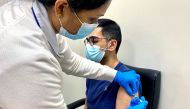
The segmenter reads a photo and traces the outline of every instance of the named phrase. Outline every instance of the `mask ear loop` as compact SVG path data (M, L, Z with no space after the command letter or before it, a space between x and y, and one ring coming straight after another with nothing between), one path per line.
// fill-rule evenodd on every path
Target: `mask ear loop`
M58 20L61 26L62 28L63 26L61 20L60 15L57 15Z
M61 20L61 16L62 15L58 14L57 13L56 7L55 9L56 15L59 22L62 28L63 26Z
M109 50L108 48L112 45L110 44L112 43L108 42L107 47L103 48L99 48L104 51Z
M70 1L68 0L68 3L71 10L74 14L81 24L83 23L78 16L75 11L71 6Z
M72 9L74 14L81 24L82 24L82 22L74 10Z

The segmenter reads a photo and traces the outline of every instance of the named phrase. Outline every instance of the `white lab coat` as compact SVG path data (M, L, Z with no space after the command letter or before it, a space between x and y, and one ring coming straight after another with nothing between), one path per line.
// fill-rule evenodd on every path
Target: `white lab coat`
M93 78L102 80L103 79L110 81L112 81L116 73L116 71L108 67L90 61L74 53L69 47L63 36L58 36L57 38L49 22L45 8L39 3L34 0L12 0L12 1L0 7L0 108L7 109L66 109L66 105L64 101L63 94L61 90L63 86L62 85L62 76L63 72L72 75L89 78ZM37 24L30 8L34 7L35 13L39 23L40 27Z

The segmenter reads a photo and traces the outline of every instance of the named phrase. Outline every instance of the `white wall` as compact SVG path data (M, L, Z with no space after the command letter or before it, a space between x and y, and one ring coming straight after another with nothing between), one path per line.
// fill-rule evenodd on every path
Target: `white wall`
M136 66L156 69L162 71L162 76L161 95L160 100L159 109L187 109L190 102L188 98L190 95L190 57L189 59L190 53L190 17L190 0L113 0L111 6L107 12L105 16L113 19L119 23L122 29L123 36L123 40L119 54L119 58L124 62L128 64ZM73 96L67 90L67 95L64 96L67 98L70 98L66 96ZM81 92L76 91L75 93L78 93L78 96L83 96ZM80 46L76 49L80 54L82 51L77 49L81 48ZM80 45L81 42L70 42ZM78 83L83 88L84 88L81 83ZM72 88L74 86L68 86L68 88ZM77 85L77 80L76 83L75 85Z

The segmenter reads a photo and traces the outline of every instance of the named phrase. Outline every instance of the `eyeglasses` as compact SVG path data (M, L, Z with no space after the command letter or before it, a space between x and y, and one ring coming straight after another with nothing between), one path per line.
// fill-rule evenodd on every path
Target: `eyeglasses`
M91 36L87 37L84 41L85 46L88 42L90 45L93 45L97 43L101 40L103 39L107 39L108 41L108 38L102 37L102 38L95 36Z

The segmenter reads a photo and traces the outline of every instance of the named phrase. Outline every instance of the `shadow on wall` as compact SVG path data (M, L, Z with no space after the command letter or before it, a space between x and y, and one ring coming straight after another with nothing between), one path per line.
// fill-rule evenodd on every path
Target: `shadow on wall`
M127 29L129 28L128 32L124 33L123 34L123 38L122 43L120 49L118 53L119 59L124 61L125 63L130 64L141 67L145 67L155 69L161 69L161 65L158 60L162 60L163 58L161 54L159 53L163 53L162 49L159 48L164 48L163 44L159 43L161 42L164 43L164 39L163 41L160 37L153 34L149 30L144 30L136 28L135 32L131 32L131 27L126 27ZM159 62L155 64L155 61ZM146 62L148 61L147 65L146 66ZM144 35L139 35L142 33ZM123 32L126 30L122 30ZM152 54L154 55L149 55ZM144 32L146 31L146 33Z

